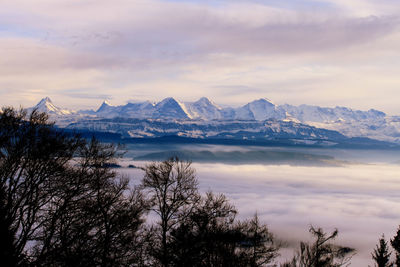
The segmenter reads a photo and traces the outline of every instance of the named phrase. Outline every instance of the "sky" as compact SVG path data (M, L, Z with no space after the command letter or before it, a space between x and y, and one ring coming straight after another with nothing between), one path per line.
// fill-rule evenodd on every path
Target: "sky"
M400 3L396 0L199 0L186 1L181 0L0 0L0 105L33 107L42 97L49 96L57 106L74 109L97 108L104 99L115 105L144 100L159 101L166 97L173 97L182 101L194 101L205 95L220 105L238 106L259 98L267 98L278 104L305 104L325 106L343 106L365 110L372 108L380 110L392 115L400 115L400 81L399 76L400 58Z

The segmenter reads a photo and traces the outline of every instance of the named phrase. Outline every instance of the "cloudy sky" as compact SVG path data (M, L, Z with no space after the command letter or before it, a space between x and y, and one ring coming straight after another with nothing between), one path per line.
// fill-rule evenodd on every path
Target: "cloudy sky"
M128 101L147 100L158 101L165 97L171 96L183 101L192 101L202 96L207 96L221 105L240 105L257 98L266 97L278 104L315 104L325 106L347 106L359 109L377 108L390 114L400 114L400 80L399 76L400 58L400 5L398 0L208 0L56 0L0 0L0 104L31 106L45 96L50 96L57 105L69 108L96 108L105 98L114 104L123 104Z

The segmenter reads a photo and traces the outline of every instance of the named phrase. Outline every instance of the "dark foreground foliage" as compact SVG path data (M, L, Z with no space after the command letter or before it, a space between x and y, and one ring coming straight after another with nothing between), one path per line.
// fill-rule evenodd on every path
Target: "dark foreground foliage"
M128 188L128 180L118 176L110 167L115 163L116 147L112 145L103 145L95 140L87 141L77 136L66 135L58 131L49 122L46 114L34 112L28 116L24 111L17 111L7 108L2 111L0 119L0 168L1 190L0 199L1 229L2 235L0 252L9 266L23 265L48 266L109 266L132 265L137 261L136 250L140 243L138 231L144 221L143 216L147 210L140 192Z
M131 187L128 179L116 172L118 152L118 146L101 144L95 139L87 139L57 130L45 114L34 111L30 114L10 108L3 108L0 117L0 266L183 266L239 266L333 267L346 265L354 253L353 249L336 245L331 242L337 235L337 231L327 235L322 229L310 227L310 232L316 240L312 243L302 242L296 256L288 263L280 264L274 263L280 247L266 225L261 222L256 214L247 220L236 220L237 211L224 195L211 192L200 195L195 171L188 162L173 158L160 162L154 162L142 168L145 174L139 187ZM374 259L389 258L386 243L381 243L374 253ZM399 266L399 233L390 241L396 252L396 266Z

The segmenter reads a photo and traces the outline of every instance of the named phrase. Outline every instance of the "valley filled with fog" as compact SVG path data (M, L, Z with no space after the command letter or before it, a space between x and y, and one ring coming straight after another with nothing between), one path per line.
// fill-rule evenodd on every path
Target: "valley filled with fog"
M120 172L130 177L132 183L139 183L143 174L141 170L136 168L128 168L128 165L143 166L149 161L162 159L168 156L177 155L184 159L193 160L193 166L196 170L202 193L211 190L217 193L225 193L238 210L238 218L250 217L256 212L263 221L267 223L274 234L286 246L280 252L283 259L292 257L294 250L298 248L300 240L308 240L310 236L308 232L309 226L321 227L329 233L337 227L339 231L338 244L350 246L357 249L357 254L353 257L351 266L365 266L372 265L371 253L382 234L388 239L392 237L400 223L400 150L362 150L265 147L190 145L166 145L130 144L124 148L126 152L120 163Z

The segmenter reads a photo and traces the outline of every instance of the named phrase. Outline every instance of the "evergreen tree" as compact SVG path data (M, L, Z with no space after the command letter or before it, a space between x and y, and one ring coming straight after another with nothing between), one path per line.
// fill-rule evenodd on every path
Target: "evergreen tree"
M391 253L388 248L387 242L385 239L384 235L382 235L382 236L379 240L379 244L376 245L376 249L375 247L373 254L372 252L372 257L376 263L376 266L379 267L390 267L394 265L391 263L390 262L390 257Z
M396 251L395 256L395 262L394 262L396 267L400 267L400 225L399 227L396 234L391 241L390 241L393 248Z
M279 246L274 243L274 238L272 234L268 229L267 225L261 223L256 213L253 218L249 220L242 222L238 224L240 232L244 235L244 239L240 241L239 246L239 250L243 259L246 261L246 266L255 267L261 266L265 266L270 263L274 258L278 256L277 251L279 250Z

